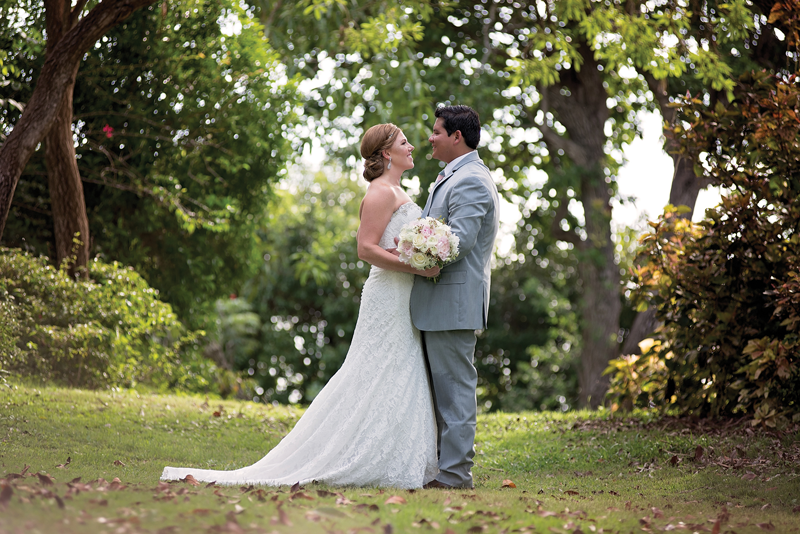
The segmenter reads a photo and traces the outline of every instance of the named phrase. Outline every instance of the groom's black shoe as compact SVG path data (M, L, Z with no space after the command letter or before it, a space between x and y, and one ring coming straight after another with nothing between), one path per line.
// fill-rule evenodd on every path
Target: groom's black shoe
M454 489L454 487L434 479L430 482L424 485L423 484L423 489Z

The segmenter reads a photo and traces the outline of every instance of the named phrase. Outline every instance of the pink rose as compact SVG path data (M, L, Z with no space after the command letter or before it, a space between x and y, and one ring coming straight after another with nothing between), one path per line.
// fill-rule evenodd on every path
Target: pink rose
M449 255L450 251L450 245L449 241L445 235L439 241L437 246L438 250L438 255L441 260L445 261Z

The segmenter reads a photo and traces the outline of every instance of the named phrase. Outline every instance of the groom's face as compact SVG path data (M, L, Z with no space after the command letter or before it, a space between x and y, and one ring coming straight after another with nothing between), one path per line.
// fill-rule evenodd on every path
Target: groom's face
M454 143L459 132L453 132L453 135L449 136L444 126L444 119L440 117L435 120L432 133L428 139L432 146L432 157L443 162L448 163L454 159Z

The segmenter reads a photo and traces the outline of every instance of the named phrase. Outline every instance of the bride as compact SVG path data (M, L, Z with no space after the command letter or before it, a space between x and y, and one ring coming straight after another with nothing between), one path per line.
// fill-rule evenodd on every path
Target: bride
M263 458L251 466L231 471L165 467L161 480L180 480L190 474L199 481L228 485L261 484L274 486L315 481L332 485L379 486L417 489L435 478L437 472L436 427L429 384L419 332L411 323L409 301L415 274L431 277L439 273L438 267L423 271L415 270L386 249L395 247L394 240L403 225L421 216L421 209L413 203L400 185L401 173L414 167L411 145L398 127L392 124L380 124L370 128L363 136L360 149L365 162L364 176L370 184L360 207L361 222L357 236L359 258L373 265L362 292L360 308L353 339L344 363L314 400L291 432Z

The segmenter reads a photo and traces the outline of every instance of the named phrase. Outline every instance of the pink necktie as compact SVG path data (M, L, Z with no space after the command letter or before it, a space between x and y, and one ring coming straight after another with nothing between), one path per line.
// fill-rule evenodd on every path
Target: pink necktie
M436 181L437 184L444 178L445 174L444 170L442 170L438 175Z

